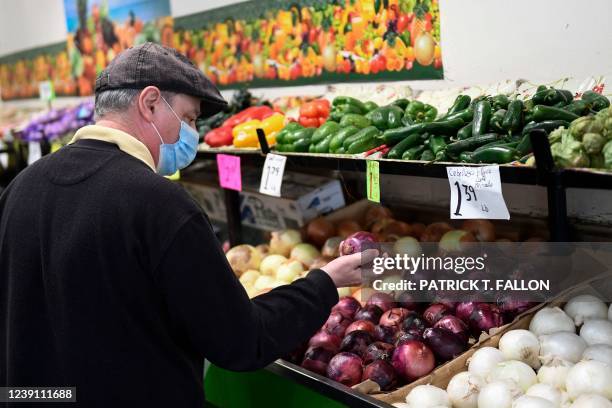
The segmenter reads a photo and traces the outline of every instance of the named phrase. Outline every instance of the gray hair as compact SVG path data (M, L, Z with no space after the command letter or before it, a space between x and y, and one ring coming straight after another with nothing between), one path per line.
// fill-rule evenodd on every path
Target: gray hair
M95 95L95 106L94 111L95 115L94 120L98 120L109 114L116 114L126 112L132 105L142 90L143 89L135 89L126 88L122 89L116 89L104 91ZM175 94L172 92L162 91L161 94L164 99L170 104Z

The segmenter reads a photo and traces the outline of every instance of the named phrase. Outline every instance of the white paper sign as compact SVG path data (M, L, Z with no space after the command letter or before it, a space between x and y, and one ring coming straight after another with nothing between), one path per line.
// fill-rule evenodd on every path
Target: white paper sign
M260 193L273 196L280 197L285 165L287 157L285 156L268 153L264 165L259 189Z
M31 141L28 144L28 165L30 165L42 157L42 153L40 143L41 142Z
M482 167L447 167L447 172L451 194L450 207L450 219L510 219L510 215L504 200L502 192L501 181L498 166L484 166Z
M39 83L39 97L41 100L46 102L55 99L55 94L53 84L51 81L43 81Z
M7 153L0 153L0 166L1 164L2 168L6 169L8 168L9 158L9 154ZM0 139L0 150L2 150L6 149L7 145L2 141Z

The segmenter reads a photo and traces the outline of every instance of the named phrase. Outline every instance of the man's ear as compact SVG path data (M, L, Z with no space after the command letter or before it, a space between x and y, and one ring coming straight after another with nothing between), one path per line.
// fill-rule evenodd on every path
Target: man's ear
M139 112L144 118L148 122L152 122L155 114L155 110L158 109L159 104L161 100L161 92L157 87L153 86L148 86L142 90L138 97L137 106Z

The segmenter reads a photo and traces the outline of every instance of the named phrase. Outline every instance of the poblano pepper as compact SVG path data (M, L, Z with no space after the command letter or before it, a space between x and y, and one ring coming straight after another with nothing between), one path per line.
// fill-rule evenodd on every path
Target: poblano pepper
M405 114L411 119L413 123L431 122L435 120L437 115L437 109L431 105L418 101L413 101L406 107Z
M582 94L581 100L585 101L591 105L591 109L597 112L610 106L610 102L608 98L600 94L593 91L587 91Z

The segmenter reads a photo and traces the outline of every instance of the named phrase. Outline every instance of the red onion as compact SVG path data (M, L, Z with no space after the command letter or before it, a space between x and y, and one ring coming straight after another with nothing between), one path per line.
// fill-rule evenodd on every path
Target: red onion
M349 296L341 297L336 305L332 308L332 312L339 312L345 317L352 320L356 312L361 308L361 304L354 298Z
M387 343L394 344L397 337L398 333L397 328L390 326L379 326L381 325L375 327L374 337L377 341L381 341Z
M416 331L411 331L407 332L399 332L395 345L397 347L408 342L409 341L416 340L421 341L423 340L422 333L420 333Z
M516 316L526 311L535 306L536 302L531 302L513 298L510 296L505 296L498 300L497 304L500 311L508 316L510 321Z
M331 334L334 334L340 337L344 336L346 329L352 322L352 320L345 317L339 312L332 312L323 327L323 330Z
M366 366L363 372L362 381L369 379L377 383L382 391L386 391L394 388L397 382L397 378L393 366L389 362L381 360L376 360Z
M429 328L425 330L423 335L424 341L432 350L440 362L451 360L460 354L466 349L467 345L461 338L449 330L437 327L439 328Z
M451 315L448 315L443 317L434 324L433 328L443 328L449 330L463 340L467 344L469 337L469 329L467 325L462 320L455 316Z
M406 343L396 348L392 357L392 364L397 374L405 380L410 382L428 374L435 368L435 358L433 352L424 343L414 340Z
M455 316L457 317L466 323L469 323L470 316L475 309L482 302L474 302L471 301L467 302L460 302L456 307L455 312Z
M341 352L348 352L356 354L362 357L365 353L369 345L374 341L372 337L368 332L364 331L357 330L352 332L345 336L345 337L342 341L340 348Z
M477 339L482 332L488 333L490 329L502 326L504 324L502 315L496 307L486 303L482 303L476 307L470 316L469 322L469 326L472 333Z
M450 314L451 314L451 310L444 304L437 303L431 305L424 311L423 316L427 323L431 326L444 316Z
M381 308L373 304L371 304L363 307L363 308L356 312L355 316L355 320L365 320L370 321L375 325L379 323L381 315L385 312Z
M310 347L323 347L328 349L337 353L339 350L342 338L334 334L330 334L324 330L320 330L309 340L308 345Z
M327 369L327 377L350 387L357 384L361 381L363 371L361 358L353 353L343 352L333 357L329 363Z
M345 336L354 331L355 331L359 330L368 332L369 334L373 336L375 331L375 326L372 322L365 320L356 320L346 329Z
M446 306L451 312L454 311L459 303L460 302L456 302L441 298L435 302Z
M405 308L412 311L419 311L421 303L415 301L412 293L408 291L404 291L397 296L397 303L399 307Z
M323 347L312 347L307 350L301 365L302 367L321 375L326 375L328 365L330 361L334 356L335 353Z
M363 356L364 364L368 364L376 360L381 360L390 361L393 353L394 347L392 344L377 341L372 343L367 347L366 351Z
M361 252L369 244L377 242L375 236L371 233L364 231L359 231L352 234L340 243L340 255L349 255L355 253Z
M381 292L375 292L368 300L366 305L375 305L382 309L384 313L385 312L395 307L396 307L396 303L391 295Z
M412 314L408 316L403 322L401 327L404 332L409 332L413 331L419 333L417 334L422 335L423 331L430 325L422 317L417 314Z
M292 351L287 355L282 358L285 360L295 364L300 364L303 359L305 351L307 350L307 346L306 344L302 344Z
M407 309L401 308L393 308L384 313L381 318L379 324L381 326L389 326L394 327L399 330L401 324L410 314L415 312L411 312Z

